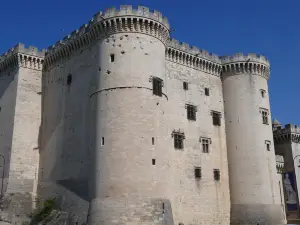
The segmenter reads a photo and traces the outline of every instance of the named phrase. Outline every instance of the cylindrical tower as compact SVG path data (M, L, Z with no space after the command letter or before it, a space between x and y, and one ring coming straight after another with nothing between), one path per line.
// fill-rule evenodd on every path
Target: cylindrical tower
M223 68L222 74L227 143L231 201L231 224L283 224L283 219L281 209L277 199L279 195L279 187L276 181L276 166L272 132L272 128L268 90L268 82L270 67L268 60L264 57L253 54L245 55L241 54L237 54L232 57L221 57Z
M172 221L169 201L167 200L168 174L168 160L169 151L164 138L168 135L164 116L164 112L168 98L166 94L164 85L165 79L165 44L169 37L169 24L158 11L150 12L148 8L139 6L136 11L130 6L121 6L120 10L112 9L106 10L104 14L100 13L95 16L92 34L101 36L94 47L99 64L97 65L98 75L93 78L90 101L91 109L91 122L90 126L91 142L91 152L93 156L93 164L91 174L91 201L88 220L88 224L101 224L106 225L113 224L161 224L164 219L166 224Z

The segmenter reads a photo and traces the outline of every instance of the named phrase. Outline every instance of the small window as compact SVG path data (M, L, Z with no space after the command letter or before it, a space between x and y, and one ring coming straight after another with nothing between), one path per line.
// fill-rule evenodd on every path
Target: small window
M212 113L213 125L216 126L221 126L221 113L213 111L212 111L211 115Z
M152 159L152 165L155 165L156 164L156 160L154 159Z
M104 146L104 137L102 137L101 141L101 145Z
M184 90L188 90L188 83L187 82L183 82L183 88Z
M152 81L153 81L153 94L158 96L162 96L162 80L160 78L154 77Z
M264 109L261 109L262 120L263 124L264 124L268 125L268 113L269 115L268 110Z
M201 167L196 167L195 166L194 173L196 179L200 179L202 174L201 173Z
M214 179L215 181L219 181L220 179L220 173L219 169L214 169L213 173L214 171Z
M266 140L265 142L266 146L266 150L269 151L271 150L271 142Z
M154 145L154 137L152 137L152 145Z
M183 133L176 132L172 132L174 133L172 134L174 139L174 148L177 149L182 149L184 148L183 141L185 137Z
M196 106L186 104L188 105L186 105L187 113L187 118L188 120L192 120L195 121L196 119Z
M110 54L110 62L114 62L115 60L115 55L114 54Z
M70 73L67 77L67 83L69 86L72 82L72 75Z
M209 148L210 142L211 142L209 138L201 138L200 140L202 144L202 149L203 153L209 153Z
M205 95L208 96L209 96L209 88L205 88Z
M261 89L260 91L262 98L265 98L266 92L265 90Z

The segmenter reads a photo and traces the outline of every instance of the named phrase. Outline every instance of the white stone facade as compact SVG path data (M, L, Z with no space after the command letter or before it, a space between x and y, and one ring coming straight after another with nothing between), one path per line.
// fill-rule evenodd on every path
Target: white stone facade
M11 166L7 189L19 193L15 180L23 179L33 181L38 178L38 194L44 198L56 196L62 208L70 214L73 222L105 225L116 224L200 224L226 225L233 224L284 224L280 201L271 124L263 124L261 110L267 110L270 122L270 107L268 93L269 63L264 56L238 54L232 57L221 57L169 38L170 25L159 11L150 12L145 6L134 9L130 6L121 6L120 10L110 9L95 15L92 20L49 48L44 58L38 58L43 65L43 71L31 60L29 69L18 65L19 83L12 89L22 94L15 96L6 89L0 102L13 100L18 102L11 106L15 113L0 114L0 120L11 121L17 129L6 140L12 140L12 144L2 142ZM178 135L183 138L183 148L174 145ZM155 93L155 82L162 82L161 92ZM35 181L28 192L36 194ZM36 142L40 153L31 151ZM7 72L6 68L1 71L1 61L0 57L0 72L3 77ZM2 63L7 61L11 56L2 56ZM191 107L194 117L188 111ZM41 91L42 95L33 95ZM39 169L38 177L34 173Z

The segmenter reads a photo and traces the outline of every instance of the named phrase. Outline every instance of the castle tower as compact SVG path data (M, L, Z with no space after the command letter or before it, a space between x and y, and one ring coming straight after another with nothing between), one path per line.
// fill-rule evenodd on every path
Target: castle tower
M145 224L161 224L168 214L170 203L167 199L168 161L168 150L164 148L166 132L165 116L163 112L167 102L167 98L164 85L165 79L165 45L169 35L169 25L166 19L162 17L161 13L156 11L150 13L148 8L139 6L137 11L130 6L121 6L119 11L113 8L97 15L92 29L101 36L94 46L97 50L99 73L92 78L94 85L91 92L91 152L94 164L92 168L91 202L88 223L108 225L115 221L119 224L132 222L138 220Z
M99 73L92 78L94 85L91 92L91 152L94 164L92 168L91 202L88 220L89 224L102 224L107 225L117 220L119 224L140 220L144 224L161 224L164 216L168 210L169 203L166 199L167 194L168 162L168 150L164 149L165 143L164 137L167 135L163 111L167 102L167 98L164 86L165 77L165 45L169 35L169 25L166 19L162 17L161 13L156 11L150 13L148 8L139 6L137 11L130 6L121 6L120 10L108 9L103 14L99 13L95 18L95 23L92 28L100 37L94 46L97 50Z
M276 177L276 166L271 122L268 86L269 73L270 69L269 62L265 57L252 54L245 56L241 54L237 54L232 57L221 57L223 65L223 75L222 73L226 129L230 185L231 203L231 224L283 224L283 218L281 210L279 195L279 188Z
M5 196L4 207L3 213L8 209L8 220L15 222L13 215L18 215L19 219L28 214L34 206L34 198L36 194L39 156L39 130L41 119L41 85L42 67L45 51L40 51L35 47L32 46L26 47L22 44L18 44L4 54L0 56L0 141L0 180L1 184L0 189L0 194ZM1 217L5 217L2 213Z

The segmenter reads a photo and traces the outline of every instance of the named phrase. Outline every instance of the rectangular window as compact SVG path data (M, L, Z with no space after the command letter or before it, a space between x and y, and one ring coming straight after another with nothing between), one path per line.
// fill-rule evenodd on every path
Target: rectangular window
M183 142L184 138L185 138L183 133L172 132L174 133L172 134L174 139L174 148L177 149L183 149L184 147Z
M154 76L152 81L153 83L153 94L158 96L162 96L162 80L159 78L155 77Z
M115 60L115 55L114 54L110 54L110 62L114 62Z
M102 137L101 141L101 145L104 146L104 137Z
M152 137L152 145L154 145L154 137Z
M188 105L186 105L187 113L187 118L188 120L192 120L195 121L196 119L196 106L186 104Z
M209 96L209 88L205 88L205 95L208 96Z
M154 159L152 159L152 165L155 165L156 164L156 160Z
M221 126L221 113L214 111L212 111L211 114L212 114L213 124L215 126Z
M203 153L209 153L209 146L211 142L212 141L208 138L200 138L200 140L202 144L202 149Z
M262 89L260 91L262 99L263 98L264 98L266 94L266 91Z
M219 169L214 169L214 179L215 181L219 181L220 179L220 173Z
M194 170L194 175L196 179L200 179L202 175L201 172L201 167L195 167Z
M187 82L183 82L183 88L184 90L188 90L188 83Z
M267 109L260 109L262 117L262 121L264 125L265 124L268 125L269 124L268 121L268 115L269 113Z
M72 82L72 74L68 74L67 79L67 83L69 86Z
M267 140L265 142L266 146L266 150L269 151L271 150L271 142Z

